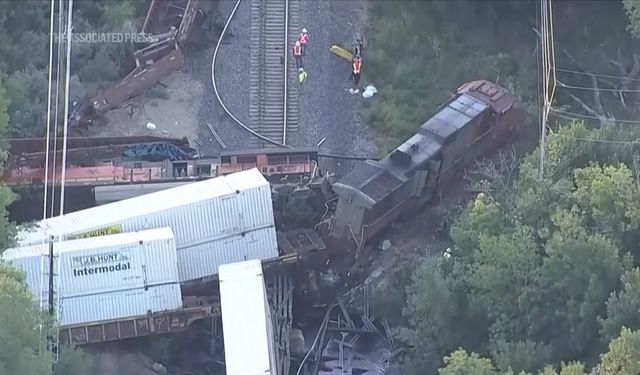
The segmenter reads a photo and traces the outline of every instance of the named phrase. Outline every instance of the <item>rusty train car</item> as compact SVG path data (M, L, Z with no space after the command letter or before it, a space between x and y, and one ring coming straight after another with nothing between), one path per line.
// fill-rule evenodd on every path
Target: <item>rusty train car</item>
M295 177L305 175L311 175L317 169L318 161L318 148L312 147L298 148L292 150L284 149L268 149L237 151L228 151L222 152L220 156L221 170L222 174L228 174L237 172L248 169L258 168L268 180L277 179L287 176Z
M423 205L445 191L456 180L461 178L463 171L478 159L489 155L514 138L519 126L524 126L527 119L526 113L514 96L501 87L489 81L481 80L467 83L458 88L455 96L437 113L422 125L417 133L379 161L369 160L356 166L352 171L332 185L339 199L332 222L330 236L337 240L353 242L359 247L381 231L391 222L410 210Z

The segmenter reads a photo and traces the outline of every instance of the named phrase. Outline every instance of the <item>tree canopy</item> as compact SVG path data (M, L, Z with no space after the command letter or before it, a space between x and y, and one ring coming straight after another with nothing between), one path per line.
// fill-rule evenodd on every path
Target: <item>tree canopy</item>
M415 373L431 373L442 363L439 359L460 347L492 358L489 362L461 353L450 354L443 374L465 373L452 363L460 363L487 371L539 372L548 364L576 361L591 364L607 343L619 336L622 326L640 330L639 305L640 269L636 268L639 257L637 245L640 232L637 206L640 198L638 166L632 154L614 142L597 142L603 139L618 140L629 139L629 130L614 127L604 130L588 130L583 123L571 123L549 137L547 145L547 168L543 181L538 179L536 154L525 156L519 163L509 155L483 166L475 188L483 191L473 200L451 228L450 236L454 244L449 258L424 260L416 269L406 290L405 325L400 334L411 349L407 367ZM578 364L562 369L563 373L576 373Z
M6 1L0 2L0 27L3 31L0 41L0 69L10 102L7 108L10 118L7 129L7 135L14 137L30 137L43 136L45 131L49 56L48 52L50 24L50 12L51 2L47 0L25 0L20 2ZM133 69L132 46L126 43L74 43L72 50L72 94L74 100L126 75ZM74 2L74 25L76 33L99 32L111 33L116 32L135 32L140 24L140 18L147 2L117 1L102 1ZM64 63L61 70L60 77L64 77ZM63 91L62 78L59 83Z

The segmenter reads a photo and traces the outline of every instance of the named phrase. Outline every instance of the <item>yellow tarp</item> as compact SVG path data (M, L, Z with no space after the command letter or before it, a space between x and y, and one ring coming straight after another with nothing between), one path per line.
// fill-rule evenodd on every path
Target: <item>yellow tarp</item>
M330 52L346 60L350 63L352 61L353 57L353 53L349 50L345 48L338 45L332 45L330 48Z

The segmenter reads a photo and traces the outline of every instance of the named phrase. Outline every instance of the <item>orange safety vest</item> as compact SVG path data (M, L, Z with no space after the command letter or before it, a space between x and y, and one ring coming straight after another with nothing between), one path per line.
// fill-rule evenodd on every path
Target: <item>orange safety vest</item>
M295 46L294 44L294 48L293 50L294 56L300 56L302 54L302 50L301 46Z
M301 33L299 37L299 41L302 45L306 45L309 41L309 39L308 34L304 33Z
M360 74L361 65L361 61L358 59L356 59L353 63L353 73L356 74Z

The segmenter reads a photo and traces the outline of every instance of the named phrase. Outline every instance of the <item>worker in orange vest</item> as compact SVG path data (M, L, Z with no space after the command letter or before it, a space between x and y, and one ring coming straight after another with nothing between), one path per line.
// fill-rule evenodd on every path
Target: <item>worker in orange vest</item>
M296 41L294 46L293 49L293 55L296 61L296 67L301 69L302 65L302 49L300 41Z
M300 34L299 35L298 40L300 43L302 47L302 51L303 55L306 55L306 47L309 42L309 36L306 28L303 28Z
M361 70L362 58L358 56L357 56L353 58L352 67L352 77L354 82L354 86L356 86L356 91L360 80Z

